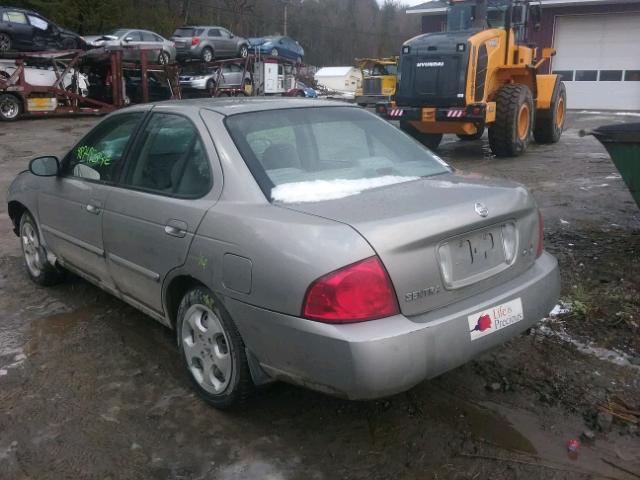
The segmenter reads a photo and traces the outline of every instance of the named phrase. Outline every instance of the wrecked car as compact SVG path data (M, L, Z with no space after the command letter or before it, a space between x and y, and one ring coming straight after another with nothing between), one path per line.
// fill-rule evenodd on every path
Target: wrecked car
M9 186L8 211L21 242L27 274L38 284L51 285L64 279L65 269L75 273L175 330L179 354L199 396L216 407L225 408L244 401L257 386L279 379L348 399L370 399L392 395L456 367L530 328L555 306L560 285L557 261L544 250L542 217L531 194L520 184L459 173L398 129L361 108L330 101L309 102L303 99L241 99L229 98L137 105L107 116L61 159L50 156L36 158Z

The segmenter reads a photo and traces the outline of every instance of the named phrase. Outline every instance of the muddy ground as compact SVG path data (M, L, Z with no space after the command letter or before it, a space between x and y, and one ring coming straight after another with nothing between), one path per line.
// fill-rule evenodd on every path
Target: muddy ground
M348 402L280 383L264 390L242 411L223 413L208 407L194 395L182 370L171 331L78 278L49 290L30 283L21 262L18 240L11 231L5 203L0 203L0 480L84 478L109 479L165 478L200 479L535 479L640 478L640 440L638 425L640 402L640 213L603 148L591 137L579 138L578 129L640 118L573 113L559 145L531 147L525 157L499 160L489 154L486 138L468 144L448 136L438 153L457 168L520 181L532 190L545 216L547 249L558 257L562 269L563 301L572 306L570 312L540 323L540 327L464 366L395 397L373 402ZM61 154L96 122L96 118L32 120L0 125L0 191L5 192L10 181L36 154ZM567 440L582 441L577 456L567 454ZM580 440L585 430L594 437Z

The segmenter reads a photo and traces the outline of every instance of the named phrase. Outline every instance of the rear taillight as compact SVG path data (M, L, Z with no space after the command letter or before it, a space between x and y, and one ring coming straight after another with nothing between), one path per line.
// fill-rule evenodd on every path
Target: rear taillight
M191 42L191 46L196 46L200 44L200 38L198 37L193 37Z
M541 256L544 250L544 224L542 215L539 209L538 212L539 223L538 228L538 241L536 253L536 258Z
M303 316L309 319L330 323L345 323L358 322L377 319L397 314L399 310L397 301L393 287L386 271L378 257L371 257L328 274L314 281L307 290L303 306Z

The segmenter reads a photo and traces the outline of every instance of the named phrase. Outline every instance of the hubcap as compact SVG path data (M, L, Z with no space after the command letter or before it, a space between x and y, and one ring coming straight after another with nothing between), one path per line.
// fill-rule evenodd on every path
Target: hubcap
M21 235L24 257L28 268L31 274L36 277L40 275L42 266L41 259L39 239L32 224L26 221L23 225Z
M557 128L562 128L564 122L565 112L564 100L562 96L560 96L557 103L556 110L556 124Z
M10 47L10 38L5 34L0 34L0 51L8 51Z
M187 310L182 327L182 346L189 369L193 377L204 390L213 394L218 394L224 391L229 384L232 374L232 363L229 340L220 320L211 309L203 305L194 305Z
M168 63L167 53L161 53L159 57L159 63L162 65L164 65Z
M15 100L10 96L8 95L0 99L0 112L4 118L8 119L12 119L18 116L19 110L19 106L16 100Z
M518 121L517 126L518 136L521 140L525 140L529 133L530 113L528 105L525 102L520 108L518 116Z
M271 52L271 56L277 57L278 56L278 52L277 49L273 49Z

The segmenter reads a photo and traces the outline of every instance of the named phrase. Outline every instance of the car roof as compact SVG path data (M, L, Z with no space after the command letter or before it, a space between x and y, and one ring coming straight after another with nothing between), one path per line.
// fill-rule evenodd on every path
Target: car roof
M205 109L227 116L244 113L292 108L335 107L360 108L354 105L339 101L327 100L311 100L299 98L267 97L231 97L227 98L210 98L179 100L172 100L154 103L150 105L162 108L166 106L172 109L196 110Z

